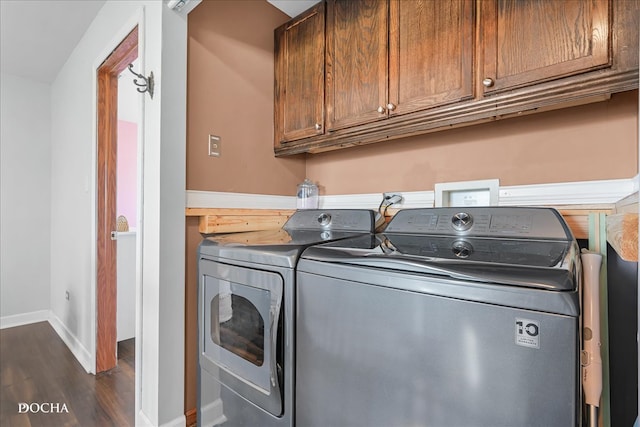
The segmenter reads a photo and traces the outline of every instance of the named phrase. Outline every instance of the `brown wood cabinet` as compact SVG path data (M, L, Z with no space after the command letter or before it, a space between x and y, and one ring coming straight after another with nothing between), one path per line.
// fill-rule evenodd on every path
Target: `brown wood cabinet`
M474 54L475 5L473 0L434 1L430 0L411 1L398 0L390 0L389 7L389 101L387 107L389 115L405 114L471 98L473 97L473 70L472 66Z
M331 131L385 119L389 116L413 112L445 103L472 97L473 1L392 0L388 1L370 0L329 0L327 8L327 52L326 61L327 117L326 130Z
M487 94L586 72L611 65L610 50L611 41L610 28L611 15L610 0L568 0L558 1L536 0L521 1L503 0L483 0L481 4L481 22L483 58L483 69L479 77L482 81L484 93Z
M276 155L318 152L371 143L505 118L510 116L582 104L606 99L610 94L638 88L638 29L640 25L640 0L568 0L558 1L536 0L326 0L326 53L322 54L326 69L323 83L313 80L317 94L326 95L323 121L315 132L291 132L293 121L285 119L287 109L309 128L312 108L317 123L319 101L299 97L291 91L282 92L282 86L298 87L297 79L309 75L301 72L297 75L283 65L299 61L318 61L318 57L302 56L287 58L283 45L314 40L311 35L294 39L276 30Z
M331 131L377 120L383 119L388 96L388 2L372 0L359 1L339 0L329 0L327 7L327 54L326 58L327 118L327 130Z
M325 3L320 3L294 19L275 30L275 137L276 147L283 143L324 133L325 43Z

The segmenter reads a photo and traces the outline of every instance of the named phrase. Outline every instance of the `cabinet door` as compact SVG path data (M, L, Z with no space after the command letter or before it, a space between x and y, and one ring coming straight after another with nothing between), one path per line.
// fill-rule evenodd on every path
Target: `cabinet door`
M327 116L326 126L328 131L352 126L386 118L388 67L387 38L388 32L388 1L372 0L329 0L327 12L327 58L326 62Z
M407 113L473 97L473 78L472 63L474 43L474 4L472 0L390 0L389 63L389 103L388 107L390 115Z
M325 49L324 27L325 23L324 3L321 3L296 19L276 29L275 34L275 140L276 145L320 134L324 132L324 71Z
M483 74L478 77L482 80L485 93L518 87L589 71L610 65L610 0L564 0L560 1L538 0L486 0L481 2L482 8L481 23L483 31L484 63Z

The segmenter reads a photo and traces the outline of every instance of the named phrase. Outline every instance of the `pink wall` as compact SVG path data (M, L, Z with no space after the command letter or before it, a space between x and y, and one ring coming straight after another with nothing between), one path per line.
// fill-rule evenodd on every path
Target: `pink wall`
M137 124L119 119L118 124L117 188L117 216L124 215L127 219L130 230L136 228L137 218L136 202L137 196Z

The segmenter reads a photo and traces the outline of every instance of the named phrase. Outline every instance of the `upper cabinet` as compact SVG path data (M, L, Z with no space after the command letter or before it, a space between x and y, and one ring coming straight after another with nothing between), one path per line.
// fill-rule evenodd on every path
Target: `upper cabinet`
M275 123L275 137L276 147L284 143L324 133L325 41L325 10L324 3L320 3L292 21L275 30Z
M520 1L506 0L482 0L481 21L483 56L483 69L481 75L484 93L496 92L586 72L611 65L610 51L611 41L610 27L611 11L609 0L565 0L559 1L537 0Z
M515 114L547 110L605 99L612 93L638 88L638 56L639 0L612 1L608 0L326 0L326 9L322 3L276 30L275 121L275 155L317 152L382 141L502 118Z
M331 131L380 119L382 115L377 110L387 104L388 66L388 4L382 1L372 0L357 1L349 0L329 0L327 8L327 42L326 71L327 105L327 130Z
M472 1L392 0L388 2L376 0L329 0L327 9L326 102L326 130L333 131L384 119L390 116L412 112L454 101L472 97L472 64L474 18Z
M392 0L389 4L389 101L387 108L390 115L398 115L422 110L473 97L473 61L475 18L473 0L445 1L422 0L418 1Z

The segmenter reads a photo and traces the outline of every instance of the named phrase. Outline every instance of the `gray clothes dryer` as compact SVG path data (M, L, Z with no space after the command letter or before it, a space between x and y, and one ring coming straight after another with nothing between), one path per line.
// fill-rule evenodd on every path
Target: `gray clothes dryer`
M296 424L304 427L347 426L511 427L518 426L579 426L581 420L579 266L578 245L559 213L552 209L498 208L443 208L402 210L394 217L383 234L355 238L311 247L304 252L298 266L296 342Z
M280 230L215 235L205 238L199 247L198 338L199 343L198 384L198 420L200 426L292 426L294 409L294 338L295 268L301 252L311 245L374 232L374 213L368 210L298 210Z

